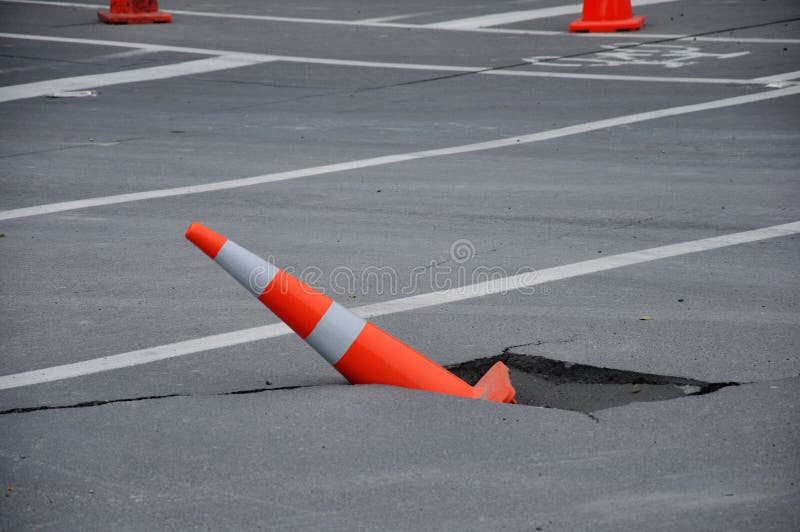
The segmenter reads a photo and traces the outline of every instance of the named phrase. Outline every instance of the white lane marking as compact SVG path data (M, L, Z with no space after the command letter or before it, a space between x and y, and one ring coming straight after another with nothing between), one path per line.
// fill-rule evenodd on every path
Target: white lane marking
M152 54L153 52L152 50L142 49L133 49L120 52L118 52L89 57L84 61L92 63L99 60L121 59L126 58L134 57L143 55Z
M145 349L69 364L0 377L0 390L8 389L65 379L154 362L170 358L276 337L292 333L291 329L282 322L269 325L203 337Z
M283 56L222 50L131 42L62 37L54 37L42 35L7 33L0 32L0 38L68 43L140 49L156 52L173 52L206 55L223 56L244 61L262 62L283 61L287 62L359 67L458 72L479 72L489 67L417 64L411 63L397 63L320 58L296 56Z
M589 55L580 57L536 56L522 59L533 65L560 67L574 67L587 66L592 68L626 66L657 66L669 69L674 69L697 64L701 61L729 59L749 55L749 51L722 53L705 52L700 46L692 45L670 44L642 44L635 46L630 46L625 43L603 44L600 50Z
M754 230L662 246L554 267L460 287L413 296L352 308L352 312L365 319L426 308L496 294L502 294L547 283L678 256L775 238L788 236L800 233L800 221ZM284 323L270 325L225 333L74 363L14 374L0 376L0 390L4 390L98 373L241 344L283 336L292 332Z
M590 80L637 82L673 83L692 84L750 85L759 84L767 84L754 80L723 78L672 77L656 76L627 75L607 74L574 73L547 71L523 70L485 70L477 73L484 75L554 78Z
M225 52L217 50L188 47L183 47L146 43L79 38L65 37L31 34L24 34L4 32L0 32L0 38L16 39L25 40L79 44L147 50L153 52L161 52L165 51L174 52L192 53L202 55L227 55L237 52ZM1 2L10 0L0 0Z
M576 39L613 39L650 40L670 40L698 42L742 43L765 44L800 44L800 39L784 38L732 37L695 36L688 34L659 34L642 31L605 33L601 32L581 33L573 33L566 31L538 30L532 30L501 28L478 28L466 30L454 30L440 29L446 31L461 31L498 34L544 36L569 36ZM422 28L434 30L440 30L436 28L427 28L423 26L410 26L414 28ZM730 30L731 34L736 30Z
M432 12L428 11L426 12L420 12L389 16L366 19L357 20L352 22L359 24L364 24L373 25L378 23L382 23L405 19L414 17L423 16Z
M756 84L766 84L755 80L722 78L671 77L603 74L571 73L544 71L514 70L493 70L489 67L400 63L390 63L320 58L247 53L224 50L208 49L141 43L20 34L0 33L0 38L46 41L133 48L151 52L173 52L238 57L258 62L281 61L299 63L370 68L382 68L466 73L471 72L483 75L554 78L620 81L674 83L723 84L751 85Z
M383 22L355 21L284 17L178 10L165 9L170 13L186 16L251 20L259 20L275 22L372 27L383 28L444 30L449 31L468 31L482 33L491 33L546 36L560 36L569 35L578 38L651 39L670 39L696 41L746 43L769 44L800 44L800 39L768 38L713 37L709 36L694 36L682 34L657 34L645 32L611 33L587 33L577 36L567 31L527 30L515 29L489 28L457 29L451 30L444 28L431 28L416 24L407 24ZM65 2L54 2L43 0L0 0L0 2L65 7L97 9L107 9L108 5L95 5Z
M265 62L237 56L221 56L165 65L97 74L48 80L4 87L0 87L0 103L46 95L55 92L94 88L128 83L157 80L210 72L240 67Z
M791 72L769 76L762 77L751 80L760 83L768 83L781 82L793 80L800 78L800 70Z
M531 20L578 14L582 13L583 5L579 3L552 7L499 13L481 16L444 21L423 25L427 28L439 29L468 30L496 26ZM673 2L678 0L634 0L632 3L633 7Z
M138 192L41 205L0 211L0 220L6 220L92 207L231 189L353 170L415 160L515 146L548 140L657 119L769 100L799 94L800 85L696 104L661 109L584 123L541 132L464 145L384 156L262 175L246 178L189 186Z
M782 38L759 38L737 37L723 37L701 36L694 37L690 35L681 37L675 40L688 41L719 42L722 43L742 43L765 44L796 44L800 43L800 39ZM652 38L661 38L657 35L651 35ZM665 36L665 38L670 38L669 36ZM598 35L596 33L591 35Z

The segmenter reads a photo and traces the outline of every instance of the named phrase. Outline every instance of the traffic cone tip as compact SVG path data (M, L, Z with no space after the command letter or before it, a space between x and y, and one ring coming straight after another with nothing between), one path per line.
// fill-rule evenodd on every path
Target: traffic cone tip
M220 250L227 241L226 237L197 222L193 222L188 228L185 233L186 238L192 242L213 260L215 259Z

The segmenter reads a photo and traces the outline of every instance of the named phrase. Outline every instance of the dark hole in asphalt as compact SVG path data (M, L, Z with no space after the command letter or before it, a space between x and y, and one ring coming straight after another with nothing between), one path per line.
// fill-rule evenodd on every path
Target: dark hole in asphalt
M636 402L660 401L695 395L712 393L724 387L738 385L734 382L712 383L681 377L650 374L565 362L538 356L505 353L500 355L469 361L447 367L450 371L472 385L497 361L502 361L509 367L511 380L517 393L516 400L518 404L571 410L587 413Z

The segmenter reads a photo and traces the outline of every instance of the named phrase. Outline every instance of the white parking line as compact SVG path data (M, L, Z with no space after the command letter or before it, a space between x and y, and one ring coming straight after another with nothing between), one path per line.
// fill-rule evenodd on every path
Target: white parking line
M3 87L0 87L0 103L45 95L58 91L64 91L94 88L129 83L165 79L241 67L266 62L266 59L255 60L251 57L246 57L227 55L153 67L127 70L108 73L63 78Z
M40 35L9 33L0 32L0 38L53 42L139 49L154 52L172 52L205 55L224 56L245 61L250 60L255 63L264 62L281 61L285 62L358 67L451 72L478 72L491 67L418 64L412 63L398 63L292 56L283 56L268 54L241 52L236 51L190 47L133 42L78 38L60 37Z
M370 19L361 19L353 22L360 24L368 24L370 25L378 23L382 23L405 19L414 17L423 16L430 13L429 11L427 12L421 12L411 13L389 16L372 18Z
M281 61L285 62L341 66L447 72L473 73L485 75L521 77L554 78L637 82L717 84L738 85L767 85L769 82L747 79L658 76L647 76L608 74L570 73L549 71L497 69L493 67L379 62L294 56L283 56L240 52L224 50L129 42L8 33L0 33L0 38L58 42L139 49L150 52L173 52L238 57L256 62L266 62Z
M521 77L555 78L589 80L658 83L699 84L740 85L768 84L768 82L758 80L723 78L679 77L630 75L614 74L598 74L529 70L486 70L477 72L482 75Z
M787 73L757 78L752 80L761 83L767 83L782 82L794 80L800 78L800 71L794 71Z
M413 296L357 307L350 310L364 318L369 318L410 311L496 294L501 294L552 282L648 262L800 233L800 221L760 229L662 246L559 266L461 287ZM290 334L291 330L283 322L270 325L225 333L63 365L4 376L0 377L0 390L10 389L61 380L144 364L176 357L268 339Z
M239 20L259 20L269 22L282 22L291 23L388 28L441 30L446 31L468 31L480 33L491 33L548 36L561 36L568 35L576 38L625 39L670 39L710 42L751 43L758 44L799 44L800 39L782 38L755 38L694 36L682 34L654 34L646 31L618 33L588 33L577 36L567 31L527 30L518 29L484 28L463 29L433 28L415 24L406 24L365 20L357 21L271 16L167 9L168 12L176 15ZM109 5L75 3L40 0L0 0L0 2L61 7L96 9L107 9Z
M329 174L408 161L474 152L522 145L652 120L770 100L800 94L800 85L696 104L667 108L606 119L535 133L470 144L363 159L302 169L197 185L122 194L19 208L0 212L0 220L6 220L100 206L210 192Z
M531 20L578 14L582 13L583 3L573 4L529 10L514 11L467 18L444 21L424 25L423 27L437 29L469 30L496 26ZM633 7L673 2L678 0L632 0Z

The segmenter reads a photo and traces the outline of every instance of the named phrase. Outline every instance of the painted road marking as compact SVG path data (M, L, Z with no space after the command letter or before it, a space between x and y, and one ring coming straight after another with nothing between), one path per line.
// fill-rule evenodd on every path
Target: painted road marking
M144 43L63 37L9 33L0 32L0 38L54 42L139 49L155 52L172 52L205 55L223 56L246 61L250 60L256 63L279 61L298 63L375 68L456 72L479 72L493 67L486 67L418 64L410 63L399 63L333 59L296 56L284 56L223 50Z
M502 25L525 21L569 15L582 14L583 4L579 3L552 7L508 12L439 22L423 25L427 28L459 30L469 30ZM640 6L673 2L678 0L632 0L633 8Z
M468 31L480 33L497 33L523 35L554 36L562 36L567 35L579 38L652 39L661 39L718 42L769 44L800 44L800 39L782 38L725 37L697 36L682 34L657 34L645 32L613 33L586 33L579 36L566 31L527 30L517 29L489 28L458 29L436 28L426 27L422 25L372 21L357 21L269 16L167 9L170 13L183 16L251 20L259 20L273 22L371 27L386 28L440 30L449 31ZM53 2L45 0L0 0L0 2L61 7L97 9L108 9L107 5L64 2Z
M793 72L757 78L752 80L761 83L767 83L782 82L794 80L800 78L800 71L795 71Z
M137 82L158 80L235 68L266 62L267 58L257 60L251 57L244 57L233 55L225 55L216 57L194 60L180 63L106 73L48 80L4 87L0 87L0 103L22 99L36 97L58 92L85 89Z
M578 57L538 56L522 59L534 65L539 65L561 67L578 67L582 66L597 67L640 66L658 66L670 69L699 64L701 60L710 59L727 59L749 55L749 51L732 52L723 54L704 52L697 46L669 44L644 44L637 46L629 46L618 44L601 45L606 51L599 51L586 56Z
M240 57L258 62L270 62L274 61L356 67L361 68L381 68L466 73L501 76L580 79L593 80L644 82L752 85L768 85L757 80L724 78L646 76L605 74L571 73L544 71L497 69L496 67L418 64L404 63L390 63L292 56L281 56L230 51L154 44L34 35L7 33L0 33L0 38L58 42L139 49L152 52L171 52Z
M353 22L360 24L372 24L389 22L397 20L427 15L433 12L428 11L426 12L420 12L389 16L373 18L369 19L361 19Z
M496 149L549 140L662 118L682 115L764 101L800 94L800 86L795 86L701 103L661 109L594 121L541 132L477 143L370 158L243 178L197 185L130 193L62 202L0 211L0 220L14 219L79 209L138 201L210 192L329 174L408 161Z
M556 78L609 81L666 83L693 84L745 85L768 85L768 83L759 81L728 78L675 77L611 74L573 73L549 71L521 70L487 70L476 72L482 75L512 76L527 77Z
M357 307L349 310L365 319L426 308L496 294L502 294L543 284L633 265L705 251L792 235L800 233L800 221L754 230L662 246L559 266L445 290L438 291ZM292 332L284 323L276 323L266 326L251 328L184 341L68 364L20 373L0 376L0 390L16 388L77 377L154 362L171 358L239 345L286 335Z

